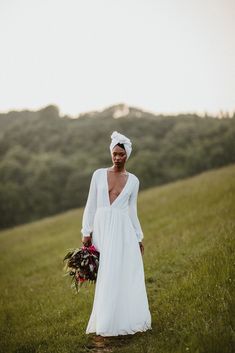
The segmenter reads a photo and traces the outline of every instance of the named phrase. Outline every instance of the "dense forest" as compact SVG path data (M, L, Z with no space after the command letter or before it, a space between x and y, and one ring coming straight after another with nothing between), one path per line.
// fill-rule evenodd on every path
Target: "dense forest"
M188 114L174 116L156 115L120 104L100 111L81 114L76 118L61 116L58 108L52 105L37 111L14 111L0 115L0 211L1 215L0 228L4 228L28 222L73 208L79 207L85 204L92 172L97 168L104 167L112 165L109 147L111 133L115 130L128 136L133 144L132 154L126 165L126 169L140 177L140 190L197 174L208 169L216 168L235 162L235 113L232 118L227 117L217 118L208 116L200 117L196 115Z

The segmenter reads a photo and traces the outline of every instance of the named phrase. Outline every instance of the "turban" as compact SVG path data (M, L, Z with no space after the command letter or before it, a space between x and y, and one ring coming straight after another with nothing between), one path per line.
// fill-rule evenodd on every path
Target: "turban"
M111 140L110 149L112 155L112 149L119 143L124 145L126 152L127 156L127 160L128 159L131 153L132 149L132 144L130 140L130 139L125 136L121 134L116 131L114 131L111 136L112 142Z

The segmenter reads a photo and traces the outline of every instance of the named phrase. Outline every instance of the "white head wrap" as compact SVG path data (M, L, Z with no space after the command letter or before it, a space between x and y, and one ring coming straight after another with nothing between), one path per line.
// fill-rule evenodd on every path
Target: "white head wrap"
M130 139L125 136L121 134L116 131L114 131L111 136L112 142L111 140L110 149L112 155L112 150L116 144L117 145L118 143L123 144L124 144L125 150L126 150L127 158L128 159L131 153L132 149L132 144L130 140Z

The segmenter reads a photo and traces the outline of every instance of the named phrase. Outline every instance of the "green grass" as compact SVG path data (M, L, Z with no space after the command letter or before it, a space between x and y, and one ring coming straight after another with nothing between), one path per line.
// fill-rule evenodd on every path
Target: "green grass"
M118 337L110 341L113 352L137 353L177 353L181 352L206 353L229 353L235 350L235 232L235 165L203 173L197 176L140 192L138 202L140 219L144 233L145 254L143 258L144 262L146 284L152 318L152 330L126 337L122 340ZM87 352L92 343L92 335L86 335L85 331L91 311L95 286L85 286L77 296L70 288L69 278L63 277L63 266L62 259L67 249L81 245L81 225L82 209L77 209L53 217L0 232L1 255L0 260L1 291L0 302L0 324L1 330L0 353L72 353Z

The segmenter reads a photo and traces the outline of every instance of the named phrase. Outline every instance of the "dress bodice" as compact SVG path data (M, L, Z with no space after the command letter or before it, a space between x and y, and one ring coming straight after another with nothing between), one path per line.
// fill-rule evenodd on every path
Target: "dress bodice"
M125 213L129 216L136 231L136 234L139 241L143 238L143 234L138 217L137 212L137 199L139 188L139 179L133 174L129 172L128 178L122 190L115 200L110 204L108 184L107 175L107 168L99 168L93 172L92 176L87 200L83 216L83 225L81 231L83 235L88 235L92 232L93 228L94 218L97 209L105 207L111 209L118 209Z

